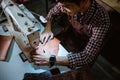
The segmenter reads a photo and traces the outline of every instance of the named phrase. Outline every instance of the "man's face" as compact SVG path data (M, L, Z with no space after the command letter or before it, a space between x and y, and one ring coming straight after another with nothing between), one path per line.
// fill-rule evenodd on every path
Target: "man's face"
M61 10L62 12L67 14L71 16L75 15L76 13L80 12L80 6L77 5L73 3L61 3L62 7L61 5Z

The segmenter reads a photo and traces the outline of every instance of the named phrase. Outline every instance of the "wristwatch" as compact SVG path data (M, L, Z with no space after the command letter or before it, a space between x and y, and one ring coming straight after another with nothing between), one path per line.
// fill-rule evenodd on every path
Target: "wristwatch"
M54 65L56 61L56 56L55 55L51 55L49 59L49 62L50 66L49 67L55 66Z

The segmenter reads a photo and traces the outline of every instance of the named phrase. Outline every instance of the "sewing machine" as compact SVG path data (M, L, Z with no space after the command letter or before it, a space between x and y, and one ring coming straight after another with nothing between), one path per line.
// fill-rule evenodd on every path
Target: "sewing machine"
M14 41L14 45L13 43L9 52L13 54L10 56L10 58L9 62L0 61L0 72L3 72L1 73L0 74L0 80L22 80L24 76L25 73L40 73L50 69L48 66L38 66L31 63L30 64L31 60L29 53L39 45L40 46L39 40L41 32L44 30L44 26L36 19L28 9L23 5L22 4L18 5L14 3L10 0L2 0L1 5L2 9L3 9L5 16L7 19L8 20L0 24L0 34L4 34L6 35L7 33L14 36L15 40ZM67 50L60 44L59 43L59 47L58 56L63 56L68 54ZM22 51L24 53L28 60L24 62L21 59L19 55L21 52ZM54 66L60 68L61 72L64 72L69 70L68 67L62 66ZM3 25L4 26L6 31L6 27L7 28L9 32L5 32L3 29ZM8 74L11 73L13 74Z
M17 5L17 4L10 0L2 0L1 5L2 8L6 17L7 17L7 22L4 23L4 27L6 27L10 33L10 34L14 36L14 38L18 45L25 55L27 57L28 61L32 62L31 61L29 53L38 46L40 41L39 42L40 38L40 27L42 26L38 25L37 21L33 20L31 19L33 18L28 17L32 14L29 15L28 13L26 14L25 15L24 8Z

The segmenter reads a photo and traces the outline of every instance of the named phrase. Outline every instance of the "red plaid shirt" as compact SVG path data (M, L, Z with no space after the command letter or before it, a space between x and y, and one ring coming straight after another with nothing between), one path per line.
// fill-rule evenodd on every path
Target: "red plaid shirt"
M78 67L84 65L88 64L94 61L94 60L98 54L97 54L101 47L103 40L103 39L106 34L106 32L107 32L110 25L110 22L108 14L105 9L98 4L93 0L92 1L91 7L88 10L80 19L76 19L76 17L71 19L70 21L73 26L74 30L75 28L78 33L79 33L81 28L80 26L84 27L86 24L87 26L88 27L86 31L87 31L87 35L89 36L89 41L83 51L75 54L71 54L67 55L69 62L69 66L72 68ZM60 6L61 6L59 2L58 4L53 7L48 14L47 18L52 19L52 16L56 15L61 12L60 10Z

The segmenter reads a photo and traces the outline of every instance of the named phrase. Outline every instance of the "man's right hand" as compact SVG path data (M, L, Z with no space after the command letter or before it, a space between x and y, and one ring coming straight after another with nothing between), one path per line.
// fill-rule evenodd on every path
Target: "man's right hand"
M41 33L40 40L42 44L45 44L48 40L53 39L54 36L52 31L51 30L51 21L49 20L47 20L46 26L44 31Z
M54 35L53 37L53 34L51 30L45 30L41 33L40 40L42 44L45 44L48 40L53 39Z

